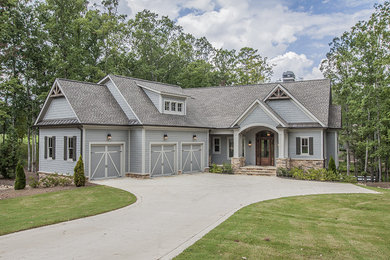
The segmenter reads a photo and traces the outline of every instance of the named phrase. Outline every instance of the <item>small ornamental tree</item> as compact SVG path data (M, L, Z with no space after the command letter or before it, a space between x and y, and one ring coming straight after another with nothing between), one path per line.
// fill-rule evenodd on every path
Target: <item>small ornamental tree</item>
M17 164L16 171L16 176L14 185L14 189L16 190L20 190L25 188L26 184L26 178L25 173L23 167L20 162Z
M332 156L331 156L328 163L328 169L329 171L333 171L335 173L337 172L336 165L334 160Z
M86 181L84 173L84 166L83 161L81 156L80 156L74 169L74 182L77 187L85 186L85 181Z

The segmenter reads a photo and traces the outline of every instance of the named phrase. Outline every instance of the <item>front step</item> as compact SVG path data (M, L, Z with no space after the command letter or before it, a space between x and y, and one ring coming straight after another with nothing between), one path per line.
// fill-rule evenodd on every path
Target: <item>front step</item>
M260 176L276 176L276 167L272 166L243 166L245 167L240 167L239 169L235 171L235 174L249 175Z

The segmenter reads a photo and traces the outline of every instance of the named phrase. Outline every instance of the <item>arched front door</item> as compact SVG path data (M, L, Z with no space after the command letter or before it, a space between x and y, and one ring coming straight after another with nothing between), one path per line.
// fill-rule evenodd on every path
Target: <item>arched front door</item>
M268 131L261 131L256 134L256 165L263 166L273 166L274 164L274 135L272 132Z

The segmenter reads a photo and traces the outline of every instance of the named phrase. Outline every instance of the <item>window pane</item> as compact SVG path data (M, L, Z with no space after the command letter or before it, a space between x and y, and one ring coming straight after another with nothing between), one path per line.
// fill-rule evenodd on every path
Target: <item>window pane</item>
M229 158L233 157L234 152L233 139L231 138L227 139L229 140Z
M180 112L182 111L182 103L178 103L177 107L177 111Z
M308 147L307 146L303 146L302 148L302 152L303 154L307 154L308 152Z
M219 152L220 150L220 140L221 139L218 138L214 139L214 150L215 152Z
M165 110L169 111L170 103L171 102L165 101Z
M177 103L173 102L171 104L171 111L176 111L176 104Z

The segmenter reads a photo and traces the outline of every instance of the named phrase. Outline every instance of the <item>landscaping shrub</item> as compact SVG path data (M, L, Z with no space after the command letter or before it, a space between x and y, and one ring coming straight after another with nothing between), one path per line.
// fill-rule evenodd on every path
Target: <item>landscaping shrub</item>
M295 167L290 170L290 171L293 178L303 180L305 179L305 173L303 169L301 168Z
M16 190L20 190L25 188L26 184L26 178L24 170L22 165L20 164L22 163L18 163L18 164L16 168L16 176L14 185L14 189Z
M282 177L292 177L291 173L290 172L287 168L279 167L278 167L276 171L277 175L277 176Z
M221 167L214 163L215 164L212 164L209 171L212 173L222 173L222 167Z
M72 185L72 178L68 176L60 175L56 173L57 174L51 174L44 177L40 180L38 185L41 185L46 188L60 186L68 186Z
M335 174L337 171L337 170L335 162L332 156L331 156L328 163L328 169L329 171L333 171Z
M31 176L30 176L28 180L29 186L33 188L38 188L39 186L39 181L35 178Z
M222 173L231 174L233 174L233 170L231 164L225 163L224 163L222 167Z
M77 187L84 186L85 186L85 181L86 181L84 173L84 166L83 161L81 156L80 156L74 169L74 182Z

